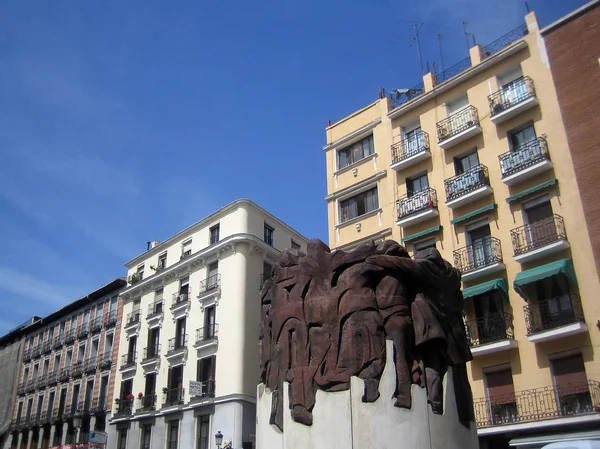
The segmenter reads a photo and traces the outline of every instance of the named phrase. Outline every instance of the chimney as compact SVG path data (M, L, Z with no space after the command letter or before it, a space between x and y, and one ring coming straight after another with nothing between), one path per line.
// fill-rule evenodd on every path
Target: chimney
M159 243L160 245L160 241L156 240L155 240L150 243L150 249L155 248Z

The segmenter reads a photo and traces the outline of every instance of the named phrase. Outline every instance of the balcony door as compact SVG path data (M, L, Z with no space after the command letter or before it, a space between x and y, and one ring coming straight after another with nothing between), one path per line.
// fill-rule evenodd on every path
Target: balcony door
M186 328L186 319L185 317L177 320L176 325L176 338L175 345L174 349L178 349L183 347L185 346Z
M207 276L207 290L211 290L217 287L218 269L218 261L212 263L208 265Z
M181 279L180 283L179 296L177 302L187 301L188 297L189 289L189 277L184 277L186 278Z
M568 282L565 276L561 274L539 281L535 283L536 294L538 302L537 312L539 315L539 320L540 330L554 328L571 323L575 321L575 315L569 291Z
M511 367L507 367L484 373L487 390L487 395L489 402L489 409L488 411L490 419L493 425L499 425L518 421L518 413L513 382Z
M593 405L590 394L583 358L581 354L574 354L569 356L558 358L551 360L552 371L558 404L561 416L565 416L593 412Z
M403 157L407 157L421 152L424 146L423 139L420 122L416 122L403 128L402 130L403 138L402 143L403 141L402 149Z
M86 389L84 403L84 410L89 411L91 410L92 405L92 401L94 389L94 380L92 379L87 381L86 385Z
M469 333L477 332L477 335L470 335L471 340L475 341L480 345L507 339L506 319L505 321L502 299L497 290L487 294L476 296L473 301L476 327L469 326Z
M423 209L428 207L430 198L429 193L429 187L427 174L423 174L415 177L406 179L407 195L410 200L403 202L401 214L406 215Z
M501 87L500 99L502 104L506 105L507 108L518 102L520 98L526 97L527 93L527 87L523 80L523 74L520 67L516 67L499 76L498 83Z
M495 260L493 251L490 227L488 221L484 220L473 224L467 227L466 235L468 247L467 255L469 268L474 269L484 267L490 264Z
M137 348L137 337L133 336L129 338L128 351L128 362L131 363L135 362L135 355Z
M533 249L552 243L558 240L556 227L553 218L553 210L549 199L546 195L542 197L523 204L524 214L524 220L526 225L526 231L525 236L528 248Z
M204 312L205 316L205 320L204 327L205 327L204 336L203 336L205 340L212 340L215 335L215 308L216 307L213 306L205 308Z
M148 335L148 347L146 357L150 357L158 355L159 342L160 336L160 328L156 327L149 330Z

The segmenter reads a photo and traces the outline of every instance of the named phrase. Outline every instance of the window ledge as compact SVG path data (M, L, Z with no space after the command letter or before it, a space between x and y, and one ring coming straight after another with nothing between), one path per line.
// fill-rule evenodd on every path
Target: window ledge
M341 169L339 169L333 173L334 177L344 173L353 169L359 166L364 163L373 159L378 155L375 151L374 153L359 160Z
M379 208L372 211L359 216L336 225L336 229L339 229L355 223L359 222L364 219L374 216L382 212L382 208Z

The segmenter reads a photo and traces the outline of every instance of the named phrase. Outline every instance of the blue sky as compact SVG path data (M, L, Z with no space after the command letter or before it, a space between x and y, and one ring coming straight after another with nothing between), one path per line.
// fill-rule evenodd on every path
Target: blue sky
M144 251L147 240L162 240L236 198L249 197L306 235L327 240L324 161L325 125L376 99L379 86L393 88L410 87L420 82L419 64L412 37L414 23L420 24L424 60L439 63L437 34L442 32L446 67L467 56L461 21L466 20L478 43L485 44L523 23L525 8L523 0L438 0L370 1L261 0L256 2L146 1L48 1L6 0L0 6L0 223L0 335L34 314L43 316L125 272L123 262ZM582 0L529 0L543 26L586 2Z

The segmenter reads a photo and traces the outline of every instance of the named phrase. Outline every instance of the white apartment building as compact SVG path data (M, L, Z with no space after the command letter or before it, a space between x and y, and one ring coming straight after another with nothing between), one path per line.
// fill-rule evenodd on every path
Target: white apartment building
M283 250L294 247L305 250L306 238L250 200L240 198L161 243L151 242L147 251L127 263L129 285L121 294L124 303L118 369L115 386L116 410L109 426L108 448L125 449L204 449L215 448L215 434L220 432L233 449L254 449L256 388L260 381L259 338L260 310L260 288Z

